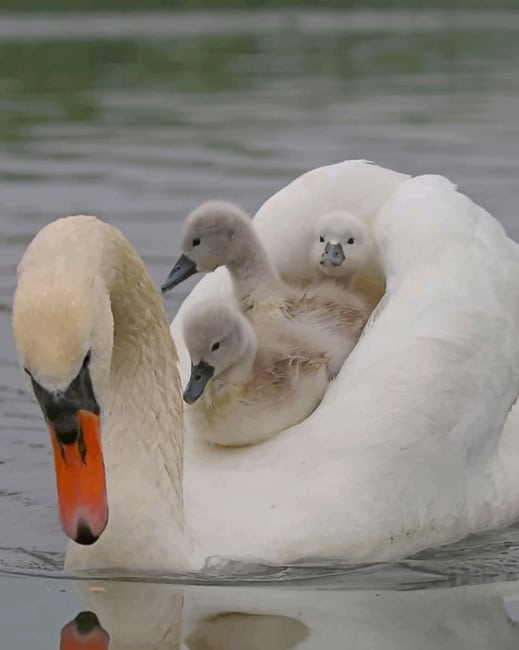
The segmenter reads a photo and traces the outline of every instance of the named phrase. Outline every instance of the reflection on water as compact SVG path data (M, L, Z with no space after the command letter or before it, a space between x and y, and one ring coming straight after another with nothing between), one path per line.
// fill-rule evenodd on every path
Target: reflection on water
M179 576L128 575L108 580L85 573L80 580L46 578L0 575L0 589L4 604L0 610L0 622L3 638L11 640L11 647L22 650L34 639L47 647L55 647L60 627L60 650L84 649L93 650L283 650L291 648L318 650L347 647L371 650L447 650L515 648L519 642L519 583L515 581L517 567L507 543L496 532L491 543L482 536L473 540L468 548L462 544L390 565L348 568L326 564L280 570L257 567L256 585L252 586L236 567L234 577L183 576L184 584L178 584ZM459 578L470 586L453 586Z
M514 583L482 584L518 577L519 541L517 530L496 531L395 564L353 568L332 564L281 569L269 567L224 567L231 587L183 586L79 581L74 589L61 571L64 541L57 518L49 445L40 414L26 394L12 344L9 319L16 264L35 231L51 219L68 213L95 213L122 228L143 256L156 282L160 282L178 254L177 236L183 216L202 200L215 197L235 200L253 213L273 192L307 169L349 158L366 158L407 173L443 173L501 220L513 237L519 238L516 210L519 167L519 17L513 12L390 12L282 13L121 16L0 18L0 539L0 627L15 650L34 644L57 647L60 629L66 622L61 647L174 648L194 650L266 648L485 648L518 646L517 629L509 615L519 612L519 592ZM203 576L183 576L187 582L224 582L213 565ZM166 303L171 317L183 296L179 291ZM47 575L45 580L7 576L11 572ZM237 587L252 576L262 587ZM263 583L283 582L275 589Z
M294 648L312 650L343 648L374 650L483 650L516 648L519 641L519 589L516 583L497 583L490 585L407 592L366 590L360 591L313 590L304 588L228 588L132 584L107 582L86 588L62 581L63 593L57 593L55 581L10 579L2 578L0 589L11 596L1 617L3 639L20 641L13 647L24 648L37 639L39 647L70 650L79 648L121 650L286 650ZM14 609L25 601L25 608Z
M93 612L87 611L82 611L75 618L63 627L60 638L59 650L77 650L80 648L88 648L92 650L103 650L109 647L110 640L109 636L102 627L97 616Z

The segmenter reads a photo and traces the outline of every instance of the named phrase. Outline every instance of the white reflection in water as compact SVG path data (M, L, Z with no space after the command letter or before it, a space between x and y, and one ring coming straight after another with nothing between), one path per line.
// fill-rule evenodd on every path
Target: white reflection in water
M519 629L513 619L519 610L519 585L515 583L498 583L489 585L415 591L345 591L275 588L174 587L167 585L98 582L78 585L87 612L63 627L60 650L71 650L78 647L117 650L287 650L293 648L320 650L331 648L365 648L371 650L412 650L516 648L519 641Z

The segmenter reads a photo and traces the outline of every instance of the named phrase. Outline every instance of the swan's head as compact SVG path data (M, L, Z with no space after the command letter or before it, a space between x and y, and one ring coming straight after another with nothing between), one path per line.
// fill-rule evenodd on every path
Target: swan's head
M67 246L81 246L82 226L89 223L89 217L59 219L40 231L26 251L18 268L18 281L13 304L13 331L19 358L31 387L44 415L53 446L60 515L63 527L69 537L82 544L93 544L104 530L108 520L105 474L100 435L100 414L108 381L113 340L113 319L107 292L91 269L96 267L96 251L92 249L81 264L65 250Z
M251 221L245 213L238 207L230 203L221 201L210 201L202 204L189 215L186 221L182 235L181 248L182 254L174 266L167 279L162 286L162 291L165 293L192 275L198 272L210 272L221 266L231 266L239 262L245 251L249 249L254 236Z
M311 259L312 265L325 275L337 277L346 277L355 273L368 263L371 253L371 245L370 238L365 225L359 218L348 212L342 210L327 213L317 220L311 252Z
M217 377L234 366L241 365L246 373L256 351L256 337L252 326L236 306L220 301L211 301L193 307L186 315L183 325L183 334L191 360L191 375L184 393L184 400L188 403L193 403L200 397L210 380Z

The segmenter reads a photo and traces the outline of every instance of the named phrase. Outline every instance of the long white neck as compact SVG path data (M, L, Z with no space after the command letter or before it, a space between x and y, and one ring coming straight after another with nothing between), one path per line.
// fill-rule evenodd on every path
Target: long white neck
M102 413L102 443L106 466L109 509L109 524L100 539L92 547L80 547L71 541L68 551L66 564L71 567L102 567L133 566L144 569L185 568L188 562L189 552L184 531L182 483L183 477L183 419L181 389L176 350L170 334L160 295L135 251L122 238L109 248L108 261L101 263L109 295L114 324L114 338L107 398Z

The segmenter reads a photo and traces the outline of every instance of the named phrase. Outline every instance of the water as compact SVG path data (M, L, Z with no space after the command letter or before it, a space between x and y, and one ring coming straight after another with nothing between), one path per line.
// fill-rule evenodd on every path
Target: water
M35 232L49 220L68 213L94 213L119 226L139 250L158 284L179 252L176 244L182 219L191 208L206 198L229 198L253 212L276 190L309 168L350 158L366 158L407 173L443 173L502 221L511 236L519 240L517 177L519 172L519 14L511 12L383 12L317 13L285 11L276 13L103 15L0 17L0 577L2 635L15 650L37 640L41 647L58 647L60 628L86 608L96 612L113 648L180 648L194 650L265 648L473 648L516 647L519 635L514 619L519 620L519 529L497 531L396 564L357 568L323 565L283 570L255 566L256 587L242 585L251 579L232 566L233 577L223 580L218 572L184 578L184 585L156 584L165 577L119 576L120 581L74 581L61 570L65 542L57 521L50 451L40 412L26 395L10 334L10 307L17 261ZM84 641L103 644L105 638L87 616ZM172 317L183 294L177 291L167 297L167 310ZM65 630L65 648L78 627L74 624Z

